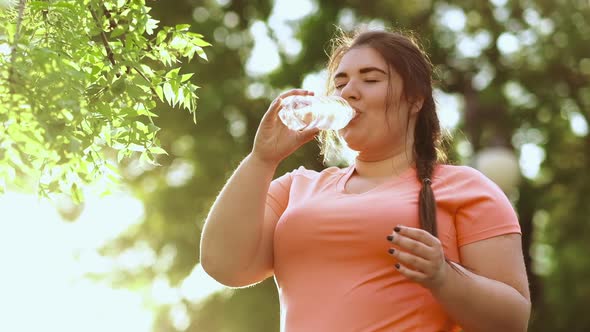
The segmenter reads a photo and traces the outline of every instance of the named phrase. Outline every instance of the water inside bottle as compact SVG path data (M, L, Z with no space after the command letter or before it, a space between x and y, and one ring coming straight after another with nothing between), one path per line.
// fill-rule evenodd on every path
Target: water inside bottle
M355 112L349 104L343 98L336 96L325 96L321 97L311 96L289 96L283 100L283 107L279 112L279 117L286 126L293 130L298 130L316 127L322 130L329 130L327 129L338 130L344 128L354 116Z

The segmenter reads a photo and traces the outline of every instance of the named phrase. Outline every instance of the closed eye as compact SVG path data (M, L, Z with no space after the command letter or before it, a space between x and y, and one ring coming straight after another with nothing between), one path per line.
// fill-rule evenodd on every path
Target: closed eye
M339 90L346 86L346 83L342 83L342 84L335 85L335 89ZM378 80L364 80L364 82L369 83L376 83L380 81Z

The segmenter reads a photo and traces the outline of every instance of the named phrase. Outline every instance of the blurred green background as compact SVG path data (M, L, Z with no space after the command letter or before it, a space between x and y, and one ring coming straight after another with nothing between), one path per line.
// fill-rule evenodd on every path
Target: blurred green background
M322 92L329 39L334 36L337 25L347 30L361 24L390 27L416 32L436 68L437 103L443 125L454 138L448 147L454 163L489 166L501 173L509 172L511 152L520 173L520 180L505 188L518 213L524 234L523 241L533 300L533 313L529 331L590 331L590 240L590 132L590 0L399 1L253 0L163 0L146 2L154 10L150 13L164 25L188 23L214 45L206 50L209 61L194 61L184 67L200 85L196 126L189 113L158 107L161 144L170 154L160 159L161 167L140 167L132 161L120 165L124 176L124 195L87 201L76 223L40 227L40 220L17 231L28 238L26 254L21 255L8 245L10 232L4 232L2 248L12 270L5 274L0 303L0 326L18 326L5 331L23 331L41 317L67 331L66 315L55 315L54 306L73 310L72 320L120 322L103 328L131 331L245 332L253 331L278 332L279 310L275 285L272 279L246 289L228 290L207 279L198 265L200 232L209 207L234 169L250 151L257 126L270 101L281 91L298 86ZM305 145L281 164L276 177L301 165L318 171L323 167L316 142ZM62 247L78 248L72 264L52 261L56 256L72 255L72 251L55 252L40 264L33 263L56 242L80 244ZM20 221L31 215L24 209L13 211L27 199L6 194L1 210L16 213ZM96 242L92 250L82 250L88 243L73 230L82 228L107 240ZM73 278L63 291L48 291L52 276L64 286L63 275ZM13 227L16 218L2 218L2 225ZM75 266L66 275L48 271L64 270L63 266ZM501 147L504 152L496 162L493 151Z

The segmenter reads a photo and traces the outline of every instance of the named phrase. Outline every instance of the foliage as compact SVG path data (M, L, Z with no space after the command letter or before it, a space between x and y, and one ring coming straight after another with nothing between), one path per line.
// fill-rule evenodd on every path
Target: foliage
M158 28L159 21L152 18L144 0L24 1L6 3L0 10L0 49L0 153L0 192L8 186L37 191L41 195L63 192L71 195L75 201L81 200L81 184L91 183L106 176L113 180L118 173L114 161L137 154L146 163L156 163L154 155L166 153L160 146L157 136L159 129L152 119L157 116L153 111L159 100L171 106L186 109L195 116L198 87L191 82L192 73L180 74L181 59L191 60L195 55L207 59L202 47L210 45L202 39L202 35L189 31L189 25ZM104 151L116 151L116 158L110 158Z

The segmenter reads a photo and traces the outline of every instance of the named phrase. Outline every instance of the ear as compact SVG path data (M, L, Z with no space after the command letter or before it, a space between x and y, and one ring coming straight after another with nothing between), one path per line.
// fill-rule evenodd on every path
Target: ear
M410 114L417 114L422 108L424 102L424 98L422 97L417 97L411 104Z

